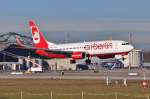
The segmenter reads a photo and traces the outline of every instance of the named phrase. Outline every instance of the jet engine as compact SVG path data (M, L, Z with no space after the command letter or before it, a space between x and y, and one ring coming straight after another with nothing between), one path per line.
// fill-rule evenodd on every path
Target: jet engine
M81 59L85 58L85 53L79 52L73 52L71 58L75 60L77 59Z

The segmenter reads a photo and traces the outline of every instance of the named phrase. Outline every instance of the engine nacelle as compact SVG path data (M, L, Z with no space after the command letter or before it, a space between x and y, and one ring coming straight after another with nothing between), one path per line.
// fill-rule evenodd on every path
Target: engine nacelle
M71 58L74 59L81 59L85 58L85 53L79 52L73 52Z

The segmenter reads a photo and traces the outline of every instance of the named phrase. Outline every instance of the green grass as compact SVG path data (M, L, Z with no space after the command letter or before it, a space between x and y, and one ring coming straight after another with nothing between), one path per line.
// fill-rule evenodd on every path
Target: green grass
M81 99L82 97L82 90L83 92L83 98L86 99L115 99L115 91L117 94L118 99L146 99L148 98L140 97L135 97L138 96L150 95L150 89L144 89L141 84L141 81L127 81L128 86L123 86L123 82L121 81L116 85L113 80L113 82L110 86L106 86L105 81L95 80L48 80L50 79L45 80L39 79L40 80L34 79L1 79L0 82L0 99L21 99L21 90L23 99L51 99L51 90L53 94L53 99ZM124 96L120 94L128 95L129 96ZM96 95L91 95L92 93ZM102 95L105 94L107 95Z

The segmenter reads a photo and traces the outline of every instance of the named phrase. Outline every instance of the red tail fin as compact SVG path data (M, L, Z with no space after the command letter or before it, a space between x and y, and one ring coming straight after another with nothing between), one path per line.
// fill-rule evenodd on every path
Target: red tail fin
M39 30L35 23L33 21L29 21L29 26L31 30L33 40L34 44L35 47L40 48L48 48L48 44L46 40L45 40L43 35L42 34Z

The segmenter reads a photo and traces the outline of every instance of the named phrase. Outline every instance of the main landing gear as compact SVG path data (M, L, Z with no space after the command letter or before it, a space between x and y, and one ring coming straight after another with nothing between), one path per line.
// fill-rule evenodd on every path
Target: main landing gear
M85 60L86 65L87 64L91 64L91 60L89 58Z
M91 60L89 58L85 60L86 65L87 64L91 64ZM76 62L76 60L70 60L71 65L72 64L75 64Z
M91 56L88 54L86 54L87 59L85 61L86 64L91 64L91 59L89 57Z
M76 60L72 59L71 61L70 59L70 64L75 64L76 62Z

